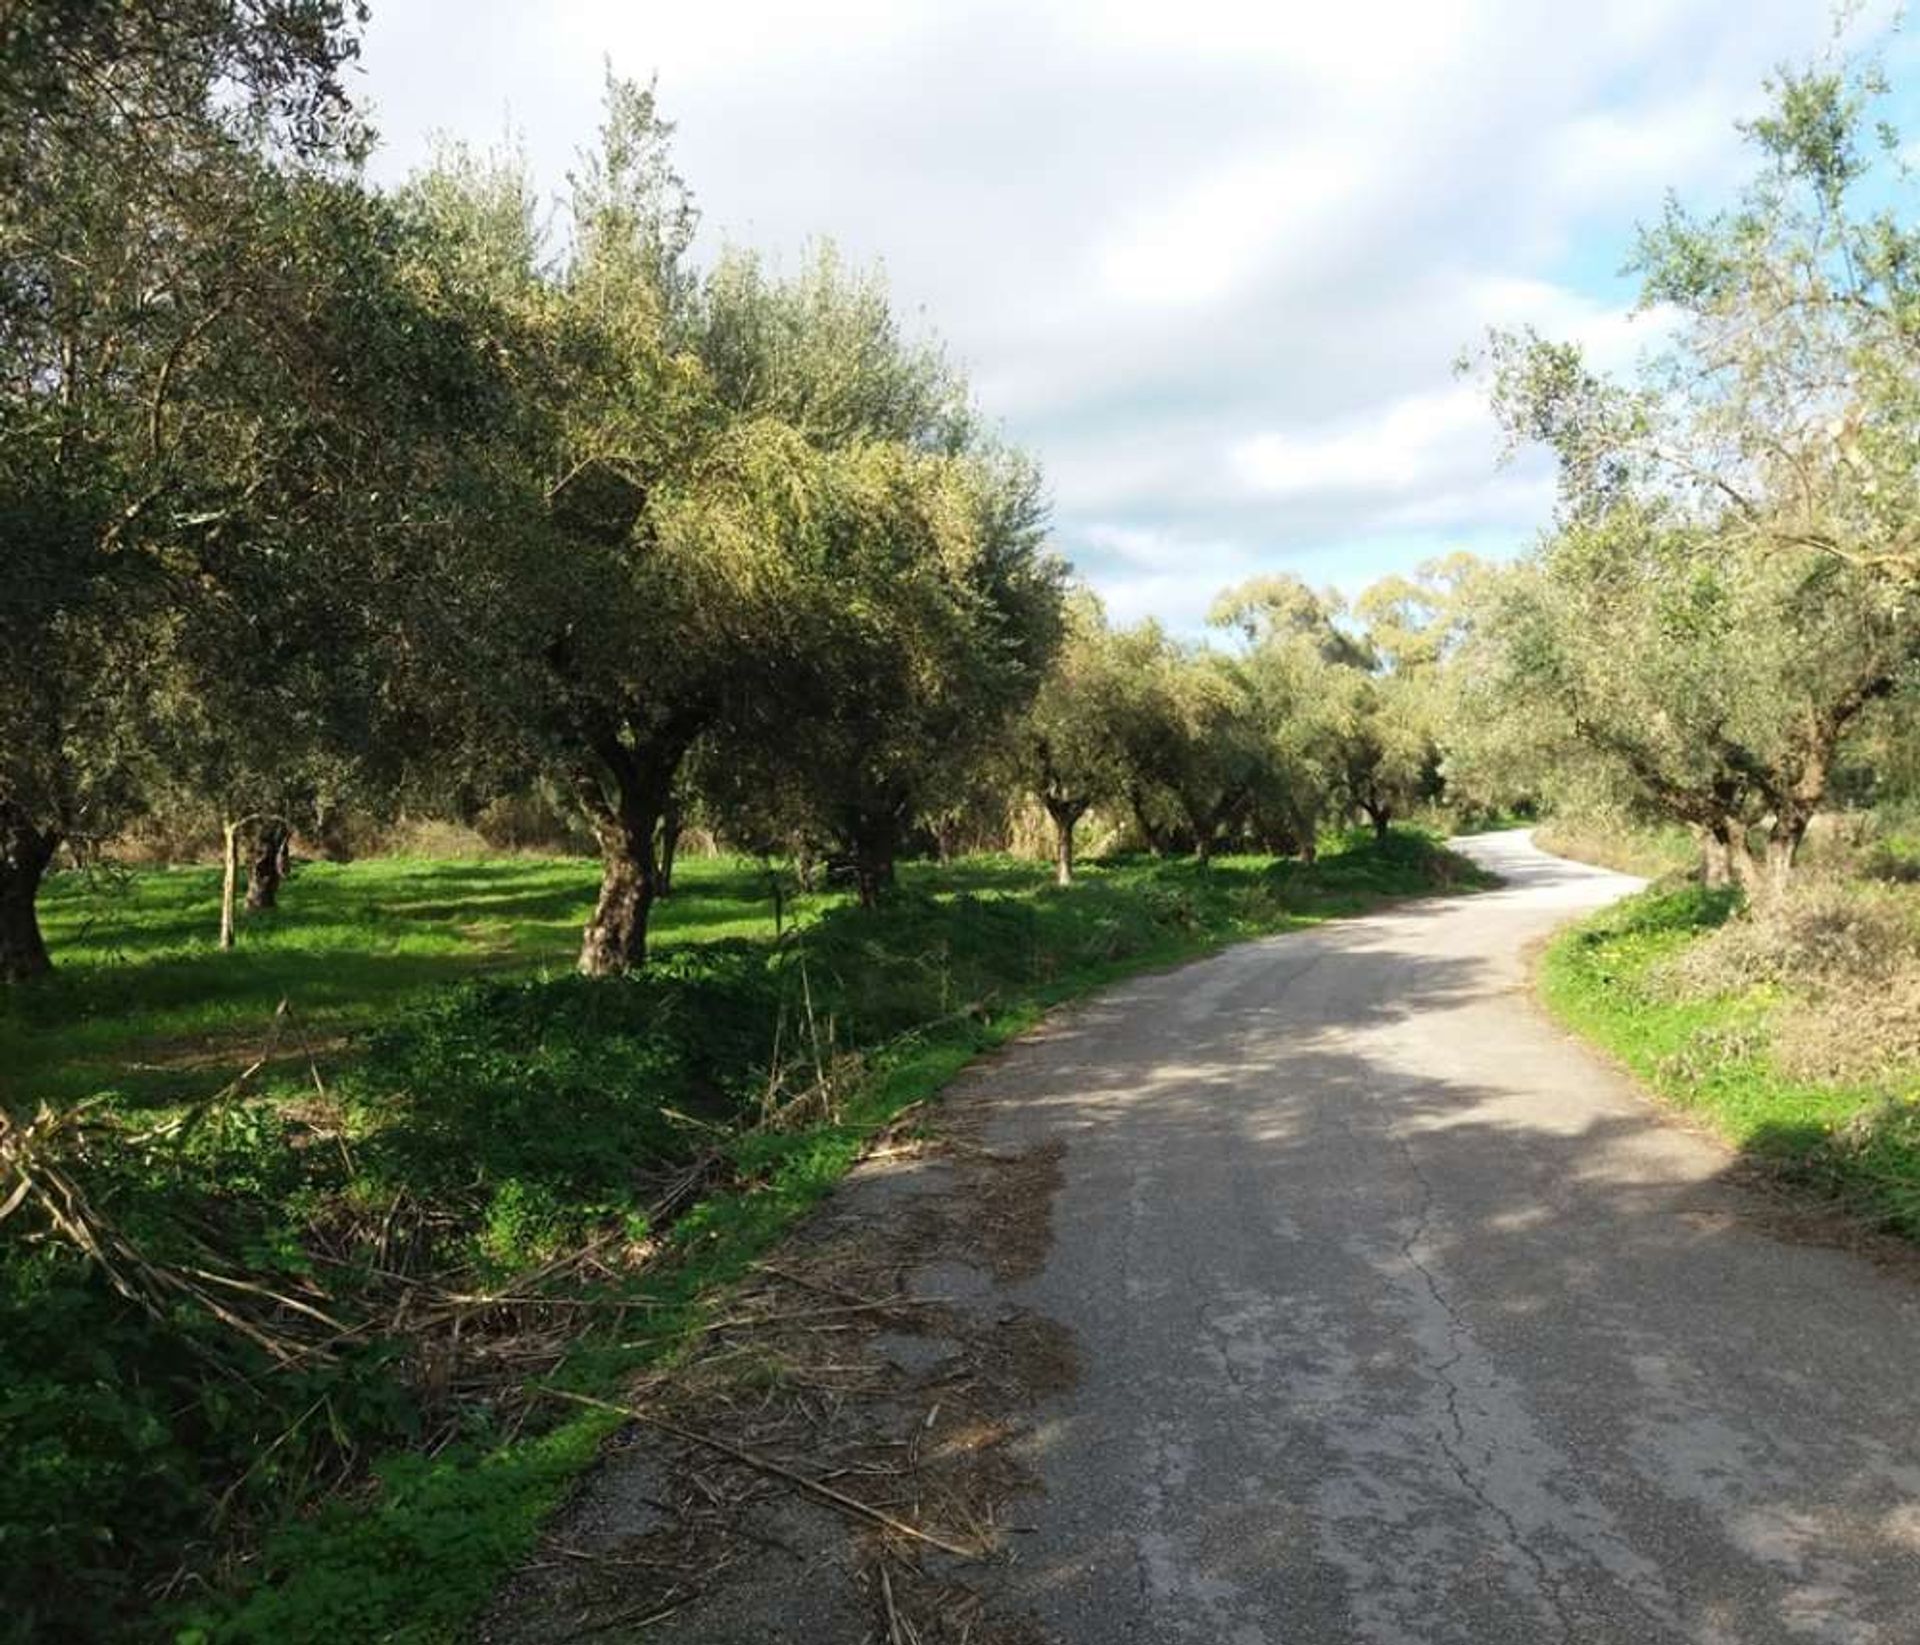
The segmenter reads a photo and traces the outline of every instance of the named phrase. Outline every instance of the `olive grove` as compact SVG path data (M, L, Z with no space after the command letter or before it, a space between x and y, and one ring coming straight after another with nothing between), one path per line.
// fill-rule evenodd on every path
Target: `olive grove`
M1695 830L1709 879L1735 878L1763 897L1783 891L1814 813L1827 801L1843 746L1878 706L1910 695L1920 654L1913 519L1920 465L1920 233L1902 209L1910 185L1896 132L1869 119L1883 83L1871 65L1783 73L1771 87L1771 110L1745 129L1759 164L1736 209L1703 219L1672 201L1637 246L1643 308L1663 316L1668 338L1630 380L1603 378L1574 347L1524 332L1495 333L1488 350L1494 405L1514 442L1543 441L1557 457L1561 500L1557 528L1485 601L1479 714L1507 720L1515 749L1611 784L1640 810Z
M1533 552L1502 566L1455 554L1347 597L1271 572L1221 592L1203 640L1148 621L1117 627L1050 546L1043 475L996 430L952 358L900 320L882 282L818 243L787 265L735 244L709 249L652 87L608 78L601 126L551 209L521 155L449 146L401 188L375 189L363 173L370 134L343 90L363 16L345 0L131 6L26 6L0 50L0 623L0 975L18 981L48 968L34 905L49 870L93 857L150 816L225 852L224 947L275 902L294 848L345 851L344 819L456 811L527 797L597 848L601 878L578 958L592 976L638 967L689 816L709 839L837 871L868 905L886 897L903 854L1025 838L1069 885L1083 839L1158 853L1315 853L1322 829L1553 803L1577 791L1695 831L1707 874L1769 897L1785 887L1811 822L1872 743L1896 772L1919 658L1920 250L1898 138L1873 126L1879 77L1858 65L1782 75L1748 133L1756 172L1733 210L1700 217L1670 203L1635 253L1659 345L1630 376L1603 376L1571 344L1499 330L1479 357L1512 444L1545 444L1558 464L1557 517Z

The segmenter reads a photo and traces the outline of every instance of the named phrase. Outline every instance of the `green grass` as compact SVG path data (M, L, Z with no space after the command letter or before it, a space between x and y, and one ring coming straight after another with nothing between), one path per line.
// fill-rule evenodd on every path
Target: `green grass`
M1692 886L1655 886L1576 925L1549 945L1541 970L1542 995L1561 1020L1607 1049L1666 1100L1706 1121L1750 1160L1830 1197L1876 1225L1920 1239L1920 1128L1913 1123L1912 1103L1890 1103L1881 1089L1792 1079L1776 1067L1769 1050L1771 1020L1786 1002L1775 988L1757 987L1709 998L1682 997L1663 980L1659 965L1710 934L1736 912L1735 894Z
M1699 861L1699 847L1685 829L1677 825L1636 825L1614 818L1587 818L1575 815L1556 815L1537 824L1533 838L1541 849L1578 861L1651 880L1690 869Z
M1417 835L1343 842L1312 867L1263 861L1093 864L1074 888L1054 889L1043 866L1001 858L908 869L900 895L875 914L824 896L805 906L802 935L774 942L765 877L745 863L691 863L661 919L661 962L634 978L586 982L566 966L593 877L580 863L376 863L303 871L235 955L214 954L200 925L210 880L191 873L136 875L102 920L97 889L60 886L50 922L63 977L14 996L6 1026L12 1105L114 1090L106 1111L148 1126L221 1084L262 1041L279 998L291 998L308 1030L333 1035L324 1100L290 1067L167 1143L99 1149L67 1161L99 1208L158 1262L233 1261L275 1285L323 1279L330 1311L349 1317L377 1287L389 1206L411 1206L412 1263L458 1287L482 1286L604 1230L637 1228L650 1183L723 1135L731 1163L718 1190L665 1232L669 1258L626 1286L630 1309L618 1339L583 1332L556 1378L602 1392L685 1338L707 1296L742 1273L856 1158L865 1136L1055 1003L1132 972L1407 895L1476 884L1476 872ZM36 1229L24 1210L6 1224L0 1286L0 1638L151 1636L156 1618L212 1639L459 1638L607 1430L605 1420L555 1408L524 1428L500 1425L484 1403L431 1411L402 1372L407 1339L372 1337L334 1363L285 1372L185 1303L160 1321L137 1312L61 1241L14 1239ZM791 1057L803 985L852 1071L834 1120L772 1135L746 1133L780 1046ZM337 1263L316 1271L318 1241Z
M597 888L597 866L581 859L379 860L302 865L284 887L279 910L243 917L237 950L222 954L216 946L219 871L195 868L55 876L42 896L42 924L58 969L45 983L0 998L0 1104L69 1100L108 1087L137 1103L164 1103L203 1094L220 1070L236 1071L268 1042L276 1006L288 999L299 1027L316 1042L328 1042L437 987L472 976L569 967ZM751 860L692 858L680 864L678 893L660 905L655 927L660 946L772 933L771 887L763 870ZM829 899L800 898L803 916Z

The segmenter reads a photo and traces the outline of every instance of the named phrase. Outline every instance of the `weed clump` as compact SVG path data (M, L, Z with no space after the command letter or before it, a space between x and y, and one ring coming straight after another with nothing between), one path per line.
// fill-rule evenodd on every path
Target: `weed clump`
M1660 969L1659 979L1686 997L1706 998L1760 986L1820 992L1889 980L1920 960L1920 919L1910 896L1823 876L1807 876L1784 896L1723 924L1711 938L1693 945Z
M1748 912L1652 968L1649 986L1678 1000L1708 1001L1761 993L1775 1000L1766 1039L1779 1070L1795 1079L1894 1086L1920 1066L1920 907L1906 890L1811 874L1775 903Z

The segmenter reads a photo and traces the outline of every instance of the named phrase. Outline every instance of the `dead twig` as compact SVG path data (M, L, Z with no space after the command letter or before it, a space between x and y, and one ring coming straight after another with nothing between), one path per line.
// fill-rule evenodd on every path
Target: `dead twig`
M818 1308L778 1312L759 1315L737 1315L708 1323L702 1328L708 1332L800 1321L808 1321L835 1315L900 1310L937 1306L951 1302L951 1298L902 1296L896 1299L880 1299L838 1304Z
M762 1473L787 1482L853 1516L910 1539L965 1559L973 1560L982 1557L980 1548L964 1546L919 1528L762 1455L722 1439L690 1429L630 1406L541 1384L537 1391L569 1402L600 1409L646 1425L691 1444L706 1447Z
M896 1605L887 1566L883 1558L878 1565L881 1591L886 1615L890 1645L906 1645L906 1639Z

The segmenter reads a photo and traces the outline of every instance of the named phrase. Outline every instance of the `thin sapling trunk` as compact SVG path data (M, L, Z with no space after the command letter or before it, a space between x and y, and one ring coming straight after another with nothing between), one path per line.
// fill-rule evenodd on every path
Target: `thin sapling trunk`
M236 917L240 857L239 836L241 823L230 820L223 823L223 870L220 914L219 947L222 952L231 951L235 945Z

